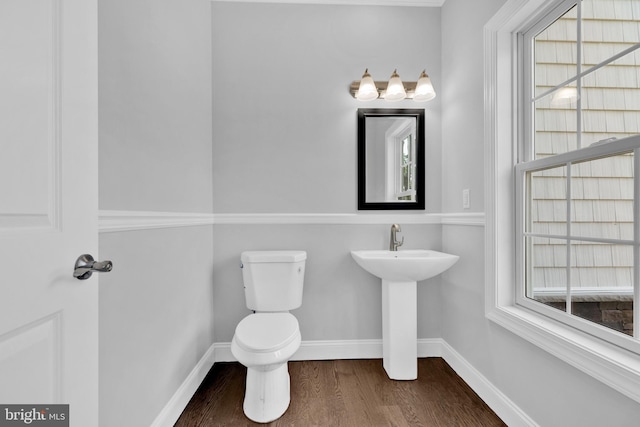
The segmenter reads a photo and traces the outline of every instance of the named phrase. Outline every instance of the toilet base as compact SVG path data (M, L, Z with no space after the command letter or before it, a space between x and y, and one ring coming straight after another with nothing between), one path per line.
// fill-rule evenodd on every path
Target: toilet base
M262 423L267 423L275 420L282 416L286 411L290 402L290 379L288 371L288 365L285 361L273 370L273 366L268 366L248 367L247 371L245 395L243 406L244 413L250 419L255 422Z

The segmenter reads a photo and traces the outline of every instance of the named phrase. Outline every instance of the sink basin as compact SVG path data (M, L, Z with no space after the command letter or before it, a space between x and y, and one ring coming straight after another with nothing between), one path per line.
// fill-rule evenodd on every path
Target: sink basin
M402 250L398 251L380 250L356 250L351 252L353 258L362 268L381 279L382 289L382 320L383 366L389 377L395 380L413 380L417 378L417 282L440 274L458 261L458 256L431 250Z
M383 250L356 250L351 252L353 258L361 267L370 273L384 280L396 282L415 282L424 280L440 274L457 262L459 256L440 252L432 250L401 250L397 251Z

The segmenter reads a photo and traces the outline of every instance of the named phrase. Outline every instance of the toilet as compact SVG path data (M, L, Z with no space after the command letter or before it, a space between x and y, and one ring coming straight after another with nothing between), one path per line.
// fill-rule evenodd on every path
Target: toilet
M247 368L246 386L243 407L245 415L254 422L266 423L276 420L286 412L290 401L290 381L287 362L300 347L301 337L298 321L289 311L301 307L302 299L305 264L307 256L305 251L246 251L241 254L241 262L246 304L254 313L247 316L237 325L231 345L232 355Z

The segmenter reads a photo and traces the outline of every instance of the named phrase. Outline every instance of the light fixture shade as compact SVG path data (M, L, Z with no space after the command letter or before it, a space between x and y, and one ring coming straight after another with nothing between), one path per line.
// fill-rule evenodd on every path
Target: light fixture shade
M429 101L435 98L436 94L430 79L423 69L416 86L414 95L413 100L419 102L424 102Z
M395 69L391 76L387 86L386 93L384 99L388 101L400 101L406 97L406 92L403 84Z
M577 90L575 87L564 87L554 92L550 103L551 107L556 107L567 106L577 101L578 97Z
M378 91L376 87L373 79L366 69L362 77L356 97L359 101L368 101L373 100L378 98Z

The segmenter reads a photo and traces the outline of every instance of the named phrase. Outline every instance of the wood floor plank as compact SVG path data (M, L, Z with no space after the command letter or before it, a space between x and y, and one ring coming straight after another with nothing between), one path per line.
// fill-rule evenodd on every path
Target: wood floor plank
M418 359L418 379L414 381L398 381L390 380L383 369L381 360L344 360L288 362L291 379L291 404L283 416L269 425L277 427L314 427L414 426L425 427L496 427L505 425L457 374L440 358ZM245 417L242 408L246 375L246 368L238 363L216 363L211 370L175 425L179 427L240 426L258 426Z

